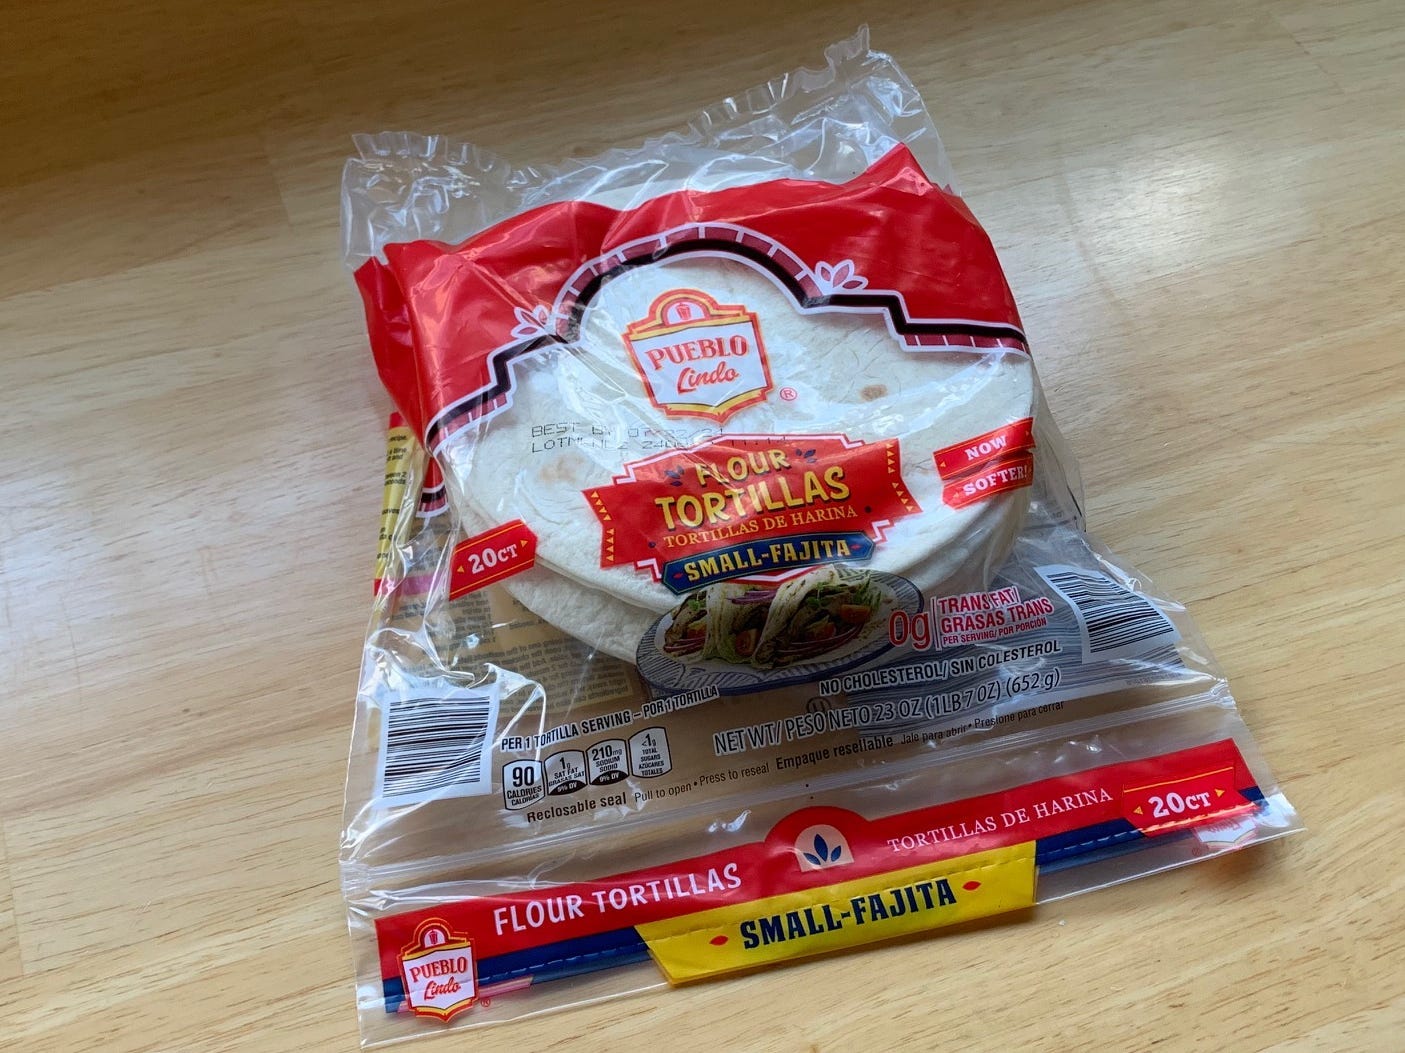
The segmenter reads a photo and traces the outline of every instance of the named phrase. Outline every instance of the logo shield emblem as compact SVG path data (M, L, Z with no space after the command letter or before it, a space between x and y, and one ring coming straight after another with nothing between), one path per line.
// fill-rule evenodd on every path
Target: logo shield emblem
M676 289L660 295L652 304L646 317L627 325L623 337L651 403L669 417L695 417L722 422L741 409L764 401L772 387L768 360L755 314L741 305L722 305L708 294L696 289Z
M465 936L452 932L446 923L438 919L429 919L417 927L413 941L402 950L400 957L401 974L407 1003L414 1013L446 1022L472 1005L476 997L476 970L472 941Z

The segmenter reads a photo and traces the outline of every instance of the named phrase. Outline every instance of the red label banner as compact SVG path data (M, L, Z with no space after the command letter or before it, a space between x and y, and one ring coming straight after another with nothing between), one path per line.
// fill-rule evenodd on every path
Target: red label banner
M535 534L520 520L515 520L465 540L455 546L452 553L449 599L455 599L530 568L534 565L537 541Z
M937 451L934 458L939 475L943 480L950 480L978 470L996 460L1017 452L1034 449L1033 418L1025 418L1013 423Z
M1234 764L1224 764L1205 771L1187 773L1123 789L1123 816L1150 837L1203 822L1209 816L1222 819L1255 807L1238 790L1236 784L1237 773Z
M943 487L943 502L951 507L961 508L992 496L1031 485L1033 478L1033 454L1026 452L1014 454L992 462L973 472L949 482Z
M1173 828L1154 818L1143 828L1136 808L1147 811L1153 796L1179 793L1184 811L1173 818L1176 827L1222 819L1253 807L1241 791L1255 782L1232 739L1174 753L1112 765L1022 785L995 793L870 820L846 809L822 806L800 809L778 822L764 839L627 873L463 900L375 920L383 977L401 974L401 955L427 920L472 939L480 959L563 941L1023 843L1126 818L1150 834Z
M611 484L584 491L602 529L601 566L634 565L650 568L657 578L660 565L745 542L818 534L860 534L877 541L891 521L922 511L903 481L898 439L863 444L840 435L724 435L696 446L628 464ZM766 551L762 550L747 565L756 574L794 564L778 556L773 565L765 566ZM829 553L827 558L844 559L844 553Z

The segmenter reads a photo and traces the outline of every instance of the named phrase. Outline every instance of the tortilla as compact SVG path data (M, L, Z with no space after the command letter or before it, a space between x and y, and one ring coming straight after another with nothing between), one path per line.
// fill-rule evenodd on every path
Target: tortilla
M677 660L690 663L709 657L717 651L717 639L712 630L712 603L707 590L699 590L686 596L680 604L671 612L670 623L664 634L661 650Z
M716 657L735 664L750 664L765 627L776 591L774 587L727 582L712 586L709 590L710 602L714 611L713 623L716 639Z
M514 404L449 442L441 453L452 493L463 517L489 524L522 518L538 536L538 574L505 582L524 604L563 627L591 621L579 610L585 596L603 594L626 608L631 627L678 606L678 595L634 566L601 566L601 533L584 494L590 487L608 485L626 463L725 433L778 435L841 434L858 441L900 440L902 478L923 512L892 523L868 566L908 577L925 592L943 589L999 562L1017 531L1028 496L1015 490L955 509L944 503L933 452L1031 416L1036 395L1029 357L1013 350L915 351L902 347L879 313L804 312L768 277L739 260L681 257L626 271L606 283L586 310L576 342L546 348L515 364ZM662 293L679 288L700 288L719 302L744 305L756 314L775 377L795 398L769 397L734 414L723 423L670 417L646 398L622 335ZM539 436L562 422L585 425L587 440L548 448ZM628 656L636 642L586 626L581 637L612 653Z
M785 584L779 591L754 656L754 663L761 668L775 668L797 663L818 661L826 654L847 645L866 631L879 607L877 590L869 571L836 564L819 568Z

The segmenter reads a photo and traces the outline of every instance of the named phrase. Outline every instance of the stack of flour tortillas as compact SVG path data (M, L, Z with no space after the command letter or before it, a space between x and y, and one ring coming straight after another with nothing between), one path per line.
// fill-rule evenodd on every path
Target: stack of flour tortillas
M1026 353L1006 348L908 348L892 333L881 311L804 310L772 277L741 260L697 254L637 266L610 278L588 304L575 342L544 347L515 362L512 405L454 435L438 452L465 531L472 533L520 518L538 537L536 567L506 580L505 587L530 610L600 650L629 660L659 615L679 608L682 598L648 573L627 565L601 566L601 528L584 493L619 476L624 466L670 446L689 447L720 434L793 436L841 434L856 441L900 440L902 479L922 512L898 519L860 568L900 575L931 596L977 587L1003 559L1022 521L1028 490L1014 490L955 508L946 503L934 453L1032 416L1036 396L1032 366ZM678 289L699 290L720 304L741 305L754 314L776 388L767 397L730 415L724 423L666 415L649 397L624 335L663 295ZM563 432L572 438L565 442L546 441Z

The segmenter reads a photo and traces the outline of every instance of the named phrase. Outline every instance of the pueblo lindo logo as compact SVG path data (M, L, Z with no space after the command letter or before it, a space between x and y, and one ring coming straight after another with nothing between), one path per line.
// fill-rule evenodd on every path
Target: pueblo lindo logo
M400 968L407 1004L414 1014L448 1021L474 1004L477 996L476 970L472 940L465 935L453 932L442 919L433 918L419 924L413 939L400 953Z
M667 292L655 299L646 317L627 325L623 338L651 403L667 416L704 418L722 422L742 408L764 401L772 387L769 365L756 316L741 305L724 305L698 289L683 289Z

